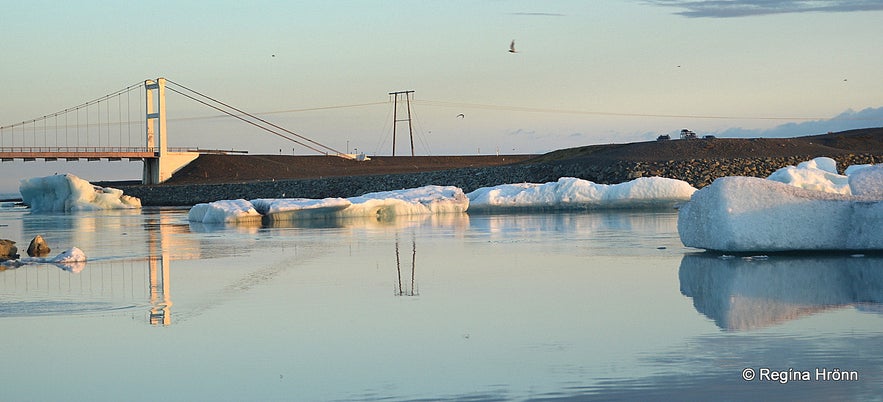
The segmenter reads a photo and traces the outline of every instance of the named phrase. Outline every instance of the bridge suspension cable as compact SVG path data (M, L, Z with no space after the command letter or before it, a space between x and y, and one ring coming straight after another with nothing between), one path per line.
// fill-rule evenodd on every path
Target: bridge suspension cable
M143 81L75 106L39 117L0 127L0 147L44 147L48 148L91 147L146 147L140 135L144 123L143 114L142 95L133 101L130 93L143 90ZM133 139L133 124L137 135ZM116 134L116 142L111 138ZM133 122L133 108L135 118Z
M331 153L340 156L345 155L344 153L280 126L204 94L180 84L167 79L167 89L178 94L216 110L220 112L282 138L295 143L318 153L327 154Z

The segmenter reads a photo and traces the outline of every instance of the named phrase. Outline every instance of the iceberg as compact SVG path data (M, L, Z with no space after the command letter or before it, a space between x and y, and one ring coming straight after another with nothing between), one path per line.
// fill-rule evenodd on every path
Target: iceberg
M841 194L851 194L848 176L838 174L836 166L836 161L827 157L819 157L801 163L796 166L789 166L779 169L771 174L768 178L770 180L785 183L797 187L813 190Z
M623 208L648 207L671 207L680 202L688 201L696 189L684 181L659 177L645 177L614 185L597 184L586 180L565 176L557 181L542 184L530 183L510 184L480 188L468 194L470 211L549 209Z
M374 216L382 218L404 215L440 214L453 213L463 213L469 208L470 202L462 189L452 186L439 186L431 185L418 188L370 193L355 197L348 198L352 205L336 213L340 217L351 217Z
M346 199L340 198L327 198L318 200L314 199L295 198L293 199L258 199L250 201L256 211L267 219L272 222L294 220L320 216L331 212L335 212L350 206L352 202Z
M747 177L724 177L716 180L710 185L694 193L691 200L679 208L678 231L684 246L731 252L747 252L811 250L883 250L883 200L879 197L848 195L811 190L766 179ZM871 188L881 189L881 182L871 179L876 168L859 170L867 173L867 182L858 181L859 192L871 193Z
M430 215L465 212L469 205L469 200L460 188L450 186L426 186L418 188L370 193L350 198L329 198L317 200L299 198L289 199L222 200L193 206L188 213L188 220L192 222L211 223L235 223L267 220L273 222L302 219L371 217L382 219L405 215Z
M678 232L685 246L731 252L822 250L883 250L883 232L878 231L883 223L883 165L856 165L848 167L843 176L837 173L836 163L832 158L820 157L778 170L766 179L739 177L719 178L709 186L698 191L679 211Z
M261 214L257 212L252 203L243 199L235 200L221 200L208 203L201 203L193 206L188 213L188 220L192 222L211 223L217 224L222 223L252 222L261 220Z
M879 199L883 199L883 165L876 165L872 166L866 165L855 165L847 169L849 186L853 195L873 197ZM858 169L850 169L856 166L862 167Z
M124 195L122 190L97 186L72 174L62 174L21 180L19 189L23 203L29 206L32 212L65 212L83 210L124 209L141 208L141 199Z

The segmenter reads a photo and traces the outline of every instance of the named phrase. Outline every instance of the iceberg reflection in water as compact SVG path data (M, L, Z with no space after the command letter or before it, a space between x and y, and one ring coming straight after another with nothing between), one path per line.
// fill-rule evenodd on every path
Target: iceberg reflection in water
M722 329L730 331L742 331L768 327L827 310L854 307L862 311L875 312L883 311L883 256L819 255L774 255L762 258L721 256L713 253L684 255L679 270L681 293L691 298L697 311L710 318Z

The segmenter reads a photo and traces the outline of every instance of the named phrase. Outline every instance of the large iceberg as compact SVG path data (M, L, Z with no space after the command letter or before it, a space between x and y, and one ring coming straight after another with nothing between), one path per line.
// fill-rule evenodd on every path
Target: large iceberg
M543 209L625 208L646 207L671 207L678 203L688 201L696 189L684 181L659 177L646 177L619 184L607 185L571 177L564 177L557 181L540 184L530 183L510 184L481 188L469 193L469 211L480 211Z
M21 194L23 203L29 206L32 212L65 212L81 210L122 209L141 208L140 199L122 194L123 190L96 186L72 174L62 174L21 180L19 190Z
M740 252L807 250L883 250L883 201L880 197L854 196L810 190L766 179L746 177L725 177L698 191L679 210L678 231L683 244L687 246L721 251ZM858 191L868 193L867 188L881 188L883 182L867 180ZM878 168L860 170L870 173Z

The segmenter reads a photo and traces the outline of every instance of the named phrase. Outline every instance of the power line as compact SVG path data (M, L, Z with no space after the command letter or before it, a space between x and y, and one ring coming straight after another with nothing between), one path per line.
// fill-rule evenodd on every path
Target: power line
M545 108L504 105L470 103L430 100L414 100L414 102L428 106L455 108L462 108L492 110L537 113L572 114L623 117L680 118L705 119L734 120L819 120L828 119L831 117L811 117L803 116L793 117L744 116L708 115L672 114L640 113L611 112Z

